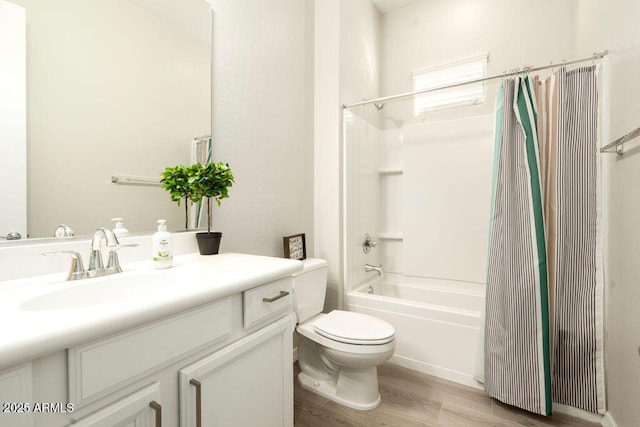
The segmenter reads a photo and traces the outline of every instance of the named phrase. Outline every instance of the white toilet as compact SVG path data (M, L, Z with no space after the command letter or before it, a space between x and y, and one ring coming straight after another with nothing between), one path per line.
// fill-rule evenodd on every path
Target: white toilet
M324 303L327 279L327 262L320 259L305 259L303 272L293 277L293 304L298 323L296 330L301 335L298 347L298 360L301 370L298 380L302 387L343 405L360 410L368 410L376 408L381 401L378 389L377 366L388 360L393 354L395 346L393 326L375 317L359 313L335 310L327 314L321 313Z

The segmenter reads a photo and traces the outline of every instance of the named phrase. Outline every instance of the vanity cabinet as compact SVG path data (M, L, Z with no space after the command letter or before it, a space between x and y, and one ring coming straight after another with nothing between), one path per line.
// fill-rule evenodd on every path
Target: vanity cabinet
M29 427L33 426L33 419L30 414L32 398L32 375L31 364L26 364L1 372L0 373L0 412L0 426ZM27 403L30 407L26 407Z
M160 397L160 387L157 382L96 412L71 425L74 427L149 427L153 426L162 427L162 401Z
M153 372L180 361L202 348L216 348L216 344L231 342L233 326L233 297L228 297L192 310L122 333L79 346L68 350L69 388L69 401L78 406L83 406L126 386L144 378Z
M293 426L292 294L292 277L287 277L215 300L157 320L107 336L101 337L0 372L0 401L19 402L54 402L73 405L72 410L52 413L0 414L0 426L23 427L138 427Z
M182 427L246 426L279 427L293 425L292 331L292 317L290 315L185 368L180 371L180 410Z

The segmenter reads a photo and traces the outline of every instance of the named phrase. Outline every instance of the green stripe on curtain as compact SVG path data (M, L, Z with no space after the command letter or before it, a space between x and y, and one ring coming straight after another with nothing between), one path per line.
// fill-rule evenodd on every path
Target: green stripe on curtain
M517 102L521 124L526 136L525 144L530 176L530 187L532 202L538 262L540 300L541 330L541 339L544 375L544 379L546 415L551 415L552 401L550 360L548 283L546 257L545 234L539 170L537 135L537 115L535 111L531 81L529 77L520 80Z
M494 208L495 204L497 183L499 178L499 164L503 134L504 118L504 85L500 85L497 91L495 103L494 141L494 152L492 182L492 190L490 202L490 218L494 218ZM479 332L479 337L476 364L474 375L474 379L484 384L485 382L485 332L486 310L483 310L481 316L481 324ZM491 239L493 225L493 221L490 221L489 226L487 253L487 259L490 255ZM489 269L489 263L486 268ZM489 275L489 271L487 271L487 276Z
M537 132L537 104L532 79L505 80L498 93L496 108L496 144L488 261L485 317L484 366L485 390L494 398L529 411L549 415L555 402L595 412L605 410L603 355L602 295L603 291L599 193L599 168L597 155L598 123L598 91L595 67L584 67L568 72L563 68L557 74L557 105L552 101L540 111L542 118L546 114L550 124L548 159L541 158ZM552 183L545 201L541 187L541 160L546 160L547 177ZM553 258L547 259L544 211L546 207L552 227L548 242ZM550 281L547 262L556 266ZM555 296L554 313L550 312L550 296ZM550 282L555 284L554 289L547 288Z
M535 116L527 83L518 79L504 81L504 102L497 104L496 117L502 117L502 127L496 130L496 157L491 224L487 282L485 337L485 389L493 397L508 404L548 416L551 408L548 314L546 287L547 277L539 175L536 148Z
M499 177L498 168L500 156L503 133L502 131L504 120L504 86L500 85L497 92L496 99L496 115L494 133L494 157L493 166L492 185L490 218L492 218L494 213L495 195L498 177ZM491 232L493 221L491 221L489 228L489 236L491 236ZM488 241L490 242L490 237Z

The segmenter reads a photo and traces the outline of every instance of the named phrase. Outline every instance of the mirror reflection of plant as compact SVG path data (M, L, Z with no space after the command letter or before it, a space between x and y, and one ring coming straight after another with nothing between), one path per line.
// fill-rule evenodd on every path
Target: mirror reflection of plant
M176 202L179 207L182 199L184 199L185 211L185 229L189 229L188 222L189 215L188 210L189 204L189 200L193 201L193 189L189 181L191 174L191 166L178 165L173 167L166 167L164 172L161 175L161 187L170 193L171 200Z
M207 198L207 233L211 233L212 215L212 209L211 200L214 199L219 207L221 204L221 200L229 197L228 188L232 186L234 182L234 176L228 164L220 162L219 163L209 162L203 165L198 163L191 165L189 171L188 185L191 191L190 197L193 202L200 202L203 198Z

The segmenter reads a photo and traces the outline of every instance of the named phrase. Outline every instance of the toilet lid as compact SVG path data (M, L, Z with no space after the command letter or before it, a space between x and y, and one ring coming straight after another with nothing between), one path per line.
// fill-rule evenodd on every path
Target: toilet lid
M386 322L375 317L360 313L335 310L315 321L314 326L315 331L319 334L336 341L353 344L372 345L384 344L392 341L395 333L393 326Z

